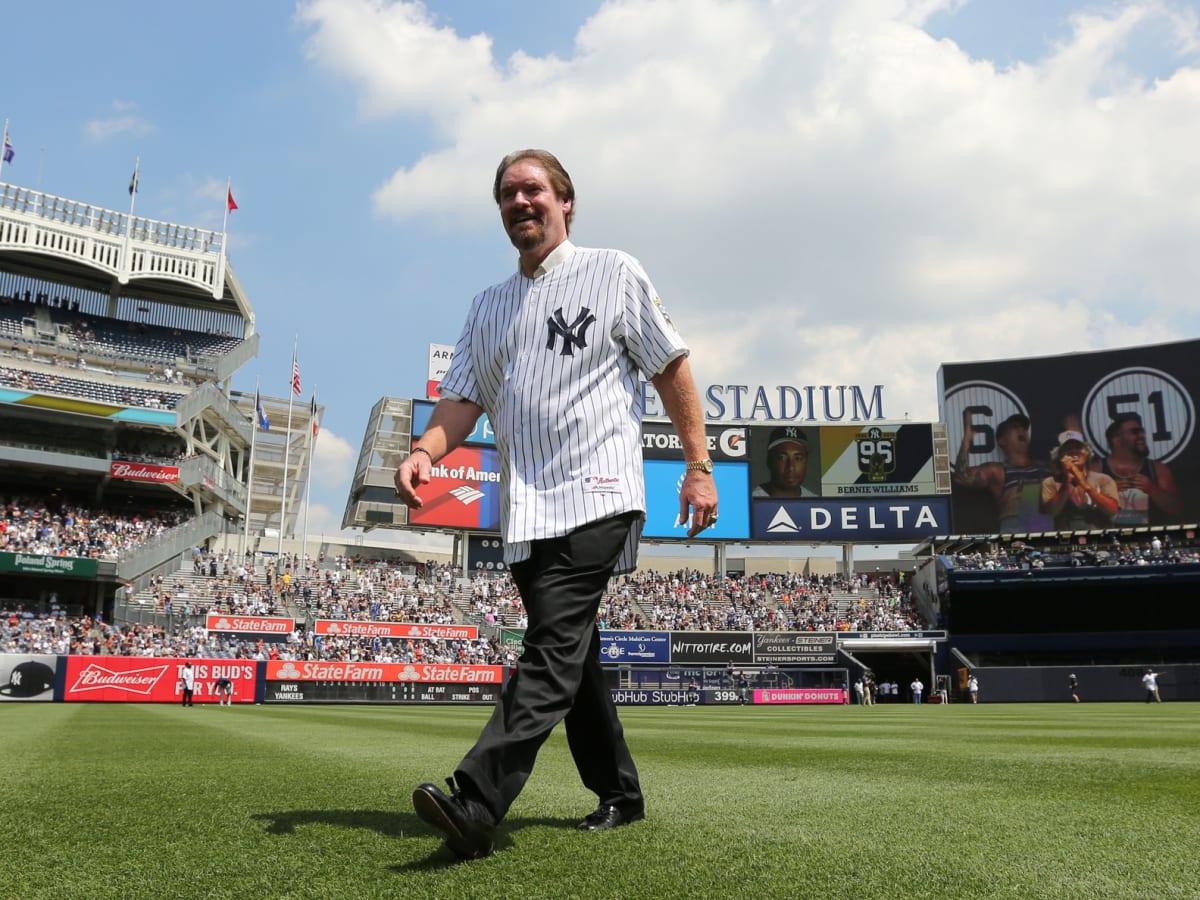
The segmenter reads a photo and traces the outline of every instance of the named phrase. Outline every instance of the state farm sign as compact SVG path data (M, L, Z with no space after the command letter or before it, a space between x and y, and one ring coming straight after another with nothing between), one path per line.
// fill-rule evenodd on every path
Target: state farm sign
M337 635L402 639L450 639L473 640L478 638L478 627L465 625L365 621L359 620L334 620L318 619L314 624L314 633L320 635Z
M206 618L206 629L210 631L255 634L289 634L295 630L295 622L292 618L278 617L244 616L231 614L210 614Z
M145 482L174 483L179 481L179 471L178 467L115 461L110 464L110 477L114 479Z
M504 666L440 664L415 664L327 661L268 661L266 675L267 681L364 682L466 683L502 683Z

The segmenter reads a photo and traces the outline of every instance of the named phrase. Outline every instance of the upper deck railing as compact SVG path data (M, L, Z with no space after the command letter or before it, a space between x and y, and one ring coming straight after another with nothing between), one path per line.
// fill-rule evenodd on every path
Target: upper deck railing
M225 255L223 233L200 228L169 223L112 210L5 183L0 183L0 249L26 250L72 260L110 274L123 284L139 278L165 279L196 287L221 300L224 290Z

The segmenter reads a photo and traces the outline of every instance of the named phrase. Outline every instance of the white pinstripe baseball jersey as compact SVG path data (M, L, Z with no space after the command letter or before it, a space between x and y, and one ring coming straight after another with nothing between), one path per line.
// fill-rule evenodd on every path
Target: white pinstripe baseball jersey
M519 273L476 296L439 391L445 398L470 400L486 410L495 431L501 472L501 526L507 564L528 558L530 541L561 536L585 524L625 512L646 510L641 448L642 372L652 377L689 350L661 306L649 278L636 260L619 250L577 248L566 241L551 253L532 279ZM619 571L635 560L637 527Z

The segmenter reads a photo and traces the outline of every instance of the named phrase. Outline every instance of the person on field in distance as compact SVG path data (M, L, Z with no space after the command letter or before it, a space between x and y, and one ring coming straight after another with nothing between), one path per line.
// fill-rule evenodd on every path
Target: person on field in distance
M605 830L644 818L645 804L637 772L600 664L596 612L611 575L633 569L646 506L641 454L642 376L651 379L679 436L686 463L678 513L692 537L717 523L718 499L706 443L703 414L688 358L688 351L639 262L619 250L577 248L568 238L575 211L575 187L561 163L545 150L519 150L503 158L492 188L504 229L518 253L518 272L475 297L426 429L394 476L397 496L411 508L419 508L434 465L469 436L480 414L489 415L499 456L504 555L528 618L523 651L488 724L447 781L450 793L424 782L412 794L417 815L444 835L451 851L464 860L488 855L494 847L494 831L528 779L540 747L560 720L565 722L568 746L584 784L598 796L599 806L577 825L583 831Z

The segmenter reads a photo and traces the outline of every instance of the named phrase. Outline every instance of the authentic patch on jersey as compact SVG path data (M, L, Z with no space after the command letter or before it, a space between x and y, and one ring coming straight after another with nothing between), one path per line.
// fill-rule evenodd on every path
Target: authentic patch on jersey
M656 295L652 300L653 304L657 307L667 323L673 326L673 322L670 316L660 298Z
M617 493L621 492L622 478L618 475L601 474L584 476L583 480L584 492L589 494L604 493Z

